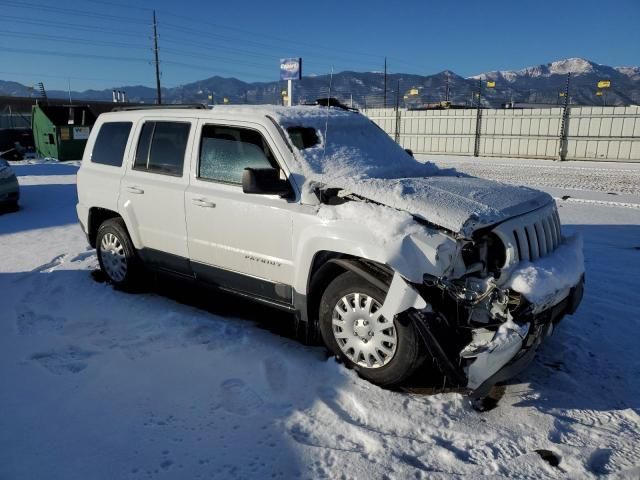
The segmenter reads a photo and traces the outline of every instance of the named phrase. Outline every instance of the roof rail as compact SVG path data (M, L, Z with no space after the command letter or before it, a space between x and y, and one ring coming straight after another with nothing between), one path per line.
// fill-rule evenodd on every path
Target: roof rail
M315 100L314 102L305 104L311 106L315 106L334 107L349 111L358 112L358 109L348 106L342 103L338 98L332 97L323 97Z
M204 110L208 107L204 104L169 104L165 105L163 104L159 105L156 104L152 105L133 105L113 107L112 112L123 111L148 110L157 109L195 109Z

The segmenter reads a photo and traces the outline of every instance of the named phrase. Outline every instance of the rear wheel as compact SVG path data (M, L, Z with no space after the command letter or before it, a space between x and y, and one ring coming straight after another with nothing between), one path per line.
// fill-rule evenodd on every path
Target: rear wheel
M411 375L424 359L422 346L416 328L412 323L404 322L397 318L393 320L383 317L380 312L386 293L352 272L347 272L337 277L326 289L321 300L319 313L321 333L326 346L348 366L356 370L362 377L382 386L390 386L398 384Z
M124 222L121 218L114 218L108 220L101 224L98 230L96 240L96 249L100 267L109 281L116 287L125 290L133 290L138 284L141 271L141 267L134 248L126 229Z

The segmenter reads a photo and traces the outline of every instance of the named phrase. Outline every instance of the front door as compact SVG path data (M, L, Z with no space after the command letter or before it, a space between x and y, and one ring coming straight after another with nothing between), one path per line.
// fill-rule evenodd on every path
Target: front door
M296 203L275 195L253 195L243 193L241 183L243 169L247 167L261 168L280 167L266 133L258 126L214 124L201 121L196 142L198 150L194 156L194 166L185 198L189 250L194 271L198 277L217 285L269 301L291 304L293 276L292 253L292 216Z

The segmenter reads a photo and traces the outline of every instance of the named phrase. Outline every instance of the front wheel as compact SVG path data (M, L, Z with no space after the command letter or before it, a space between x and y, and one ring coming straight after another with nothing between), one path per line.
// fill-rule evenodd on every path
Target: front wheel
M128 234L123 220L119 218L114 218L108 220L101 224L98 230L96 240L96 249L100 267L111 284L120 289L127 290L134 290L138 283L141 269L133 245Z
M383 317L379 312L386 296L385 292L374 286L353 272L346 272L335 278L324 292L319 309L320 329L325 345L348 366L356 370L363 378L382 386L392 386L400 383L411 375L424 359L423 350L416 327L412 323Z

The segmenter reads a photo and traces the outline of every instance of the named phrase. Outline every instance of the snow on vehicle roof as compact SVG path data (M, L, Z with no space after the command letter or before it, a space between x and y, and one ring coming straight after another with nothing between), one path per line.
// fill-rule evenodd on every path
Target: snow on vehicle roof
M418 162L409 155L374 123L364 115L338 107L308 106L299 106L289 107L269 105L221 105L207 111L198 110L198 115L217 117L229 115L243 117L268 116L277 122L284 130L286 136L288 127L310 127L316 131L319 142L311 148L295 149L296 165L289 165L306 179L346 188L359 180L367 178L390 178L419 177L433 174L439 170L433 164ZM192 109L168 109L164 113L161 108L152 110L153 114L166 113L178 117L188 117L194 114ZM142 109L104 114L107 115L148 115L151 110ZM343 182L349 179L349 185ZM293 145L289 135L288 141Z

